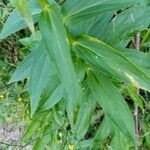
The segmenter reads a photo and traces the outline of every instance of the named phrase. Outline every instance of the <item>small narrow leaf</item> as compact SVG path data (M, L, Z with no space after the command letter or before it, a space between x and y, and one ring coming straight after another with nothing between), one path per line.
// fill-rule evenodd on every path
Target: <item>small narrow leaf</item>
M13 74L9 82L10 83L11 83L23 80L23 79L28 78L30 77L31 65L32 67L33 60L35 53L35 49L32 49L30 54L25 58L17 68Z
M47 85L49 79L52 74L54 69L53 70L53 65L49 58L46 54L45 48L44 50L42 43L41 45L38 45L36 50L36 54L34 58L31 70L31 73L29 83L29 89L31 100L31 114L32 116L35 112L38 106L40 99L40 97L44 89Z
M59 85L55 90L46 101L44 105L43 105L41 109L44 110L48 110L46 109L54 108L52 107L56 104L62 99L63 95L63 89L61 85Z
M84 136L86 133L90 125L92 116L93 113L96 105L96 101L94 99L93 101L93 96L91 94L87 94L87 96L86 94L84 98L83 105L82 103L78 113L77 120L76 122L74 131L77 137L80 139L84 138Z
M78 81L79 83L83 81L85 76L85 71L84 64L81 59L78 59L78 57L75 63L75 70L77 75Z
M127 136L133 141L134 141L134 132L135 134L134 125L134 121L131 113L126 103L121 95L108 77L102 74L98 75L100 76L94 74L90 71L89 70L88 79L88 84L90 88L93 95L97 100L102 107L104 111L106 114L115 125L119 128L121 132Z
M113 150L130 150L130 142L128 138L119 131L117 127L115 127L114 130L112 137L112 140L110 145L112 149Z
M97 142L102 142L108 137L112 130L112 125L111 121L108 116L105 116L102 122L98 128L95 135L93 140L95 141L93 142L99 143Z
M128 94L133 101L137 104L138 104L141 109L143 109L144 108L142 100L139 94L138 95L138 91L137 88L134 87L130 85L128 85L127 90Z
M10 35L18 31L27 27L27 25L24 19L21 15L17 10L13 10L12 13L11 13L3 27L3 28L0 34L0 40L2 40L6 38ZM39 19L39 15L41 11L41 9L36 5L31 2L29 5L31 4L31 11L34 23L38 21Z
M29 2L26 0L22 0L20 1L16 0L12 0L12 2L21 15L22 15L26 22L32 34L33 33L34 33L35 28L34 30L34 24L32 19L32 15L29 7Z

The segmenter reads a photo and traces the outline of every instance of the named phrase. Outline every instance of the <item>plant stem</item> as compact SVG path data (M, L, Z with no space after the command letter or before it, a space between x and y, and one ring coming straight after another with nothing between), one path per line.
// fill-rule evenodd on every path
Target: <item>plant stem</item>
M135 150L138 150L138 144L139 132L138 127L139 129L138 124L138 105L136 104L134 104L134 112L135 126Z
M145 41L146 41L149 36L150 32L150 30L149 28L141 43L143 45Z
M135 102L134 107L134 112L135 126L135 150L138 150L138 146L139 132L138 117L138 106ZM136 37L135 38L135 47L138 51L140 48L140 33L137 33ZM139 89L137 89L137 94L139 94Z

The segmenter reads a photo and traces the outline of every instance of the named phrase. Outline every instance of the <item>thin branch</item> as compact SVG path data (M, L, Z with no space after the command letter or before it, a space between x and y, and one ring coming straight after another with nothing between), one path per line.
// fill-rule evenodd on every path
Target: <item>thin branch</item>
M138 150L138 146L139 132L138 116L138 104L135 103L134 106L134 112L135 126L135 150ZM135 47L138 51L140 48L140 33L137 33L136 37L135 38ZM139 89L137 89L137 94L139 94Z

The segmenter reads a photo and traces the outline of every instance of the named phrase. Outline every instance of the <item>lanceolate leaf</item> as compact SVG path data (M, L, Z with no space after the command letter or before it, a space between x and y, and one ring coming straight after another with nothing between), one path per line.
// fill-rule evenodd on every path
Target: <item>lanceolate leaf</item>
M78 98L79 92L79 87L76 75L74 69L72 61L66 33L63 23L61 15L59 11L59 10L55 4L54 4L49 7L44 9L41 15L40 26L41 31L43 38L44 43L47 50L49 54L49 56L54 63L56 65L59 76L60 79L65 90L64 93L65 97L67 100L67 108L68 114L70 119L73 120L73 108L75 103Z
M0 34L0 40L2 40L6 38L10 35L22 29L27 27L27 25L24 19L18 11L14 10L8 18ZM41 11L41 9L36 5L31 5L31 11L34 23L35 21L36 23L39 19L39 15Z
M33 61L33 59L35 54L35 50L34 47L31 51L31 52L22 62L15 71L12 76L9 82L10 83L20 81L28 77L30 77L30 72Z
M40 106L42 106L49 98L52 94L60 85L60 81L57 75L57 74L54 73L50 78L48 83L46 87L43 92L40 103Z
M138 106L142 109L143 109L143 105L142 98L141 99L140 95L136 94L139 92L137 92L137 88L133 87L130 85L128 85L127 90L127 92L131 99L137 104L138 104Z
M105 116L102 122L98 128L95 135L93 140L95 141L93 142L100 143L98 142L103 142L103 140L104 140L108 137L112 130L112 123L109 117L107 116Z
M83 61L79 58L78 57L75 63L75 70L77 75L78 81L79 83L83 81L85 76L85 70Z
M44 112L42 113L35 118L35 120L32 120L28 126L23 136L23 141L27 141L31 139L33 135L37 135L39 133L37 132L42 126L42 124L44 120L47 116L49 112Z
M96 54L92 52L85 49L82 48L84 47L78 47L74 46L73 48L77 54L78 55L85 61L90 65L96 70L99 72L102 72L111 76L112 77L114 77L123 81L126 81L125 78L123 78L117 73L107 64L105 63L104 59L100 58L102 59L97 59L99 58L98 55L94 55Z
M21 15L22 15L26 22L31 32L34 33L34 23L33 23L31 11L29 7L29 2L26 0L19 1L17 0L12 0L12 2L15 6L17 10L18 11L19 11Z
M114 45L116 44L120 44L121 40L130 39L134 36L130 33L133 33L137 31L140 31L146 28L150 25L150 13L145 13L150 11L150 7L135 7L131 8L122 12L122 13L116 15L111 21L109 19L102 27L101 24L101 20L98 20L95 24L91 29L88 34L100 39L106 42L106 43L110 43Z
M38 106L40 99L40 97L44 89L47 85L48 81L50 77L53 73L54 70L53 65L49 58L46 54L46 52L42 44L38 46L37 45L36 54L33 60L33 64L32 65L30 78L29 83L29 89L31 100L31 114L32 116L35 112Z
M93 74L92 71L89 71L88 78L88 84L90 88L92 93L95 98L99 103L103 109L106 114L117 127L127 136L134 141L134 132L135 134L134 127L134 121L132 117L132 115L128 107L123 98L116 88L112 83L110 79L102 74L98 75Z
M135 86L139 88L144 88L142 89L150 90L150 76L145 73L131 60L125 55L115 48L112 47L101 41L91 37L87 36L84 36L80 38L74 43L78 49L78 47L85 50L86 51L90 51L94 53L95 53L96 60L97 59L103 59L107 65L111 68L118 74L124 78L126 78L126 80L130 82Z
M85 0L79 1L81 0L75 0L73 1L69 0L68 2L67 0L64 6L64 18L66 22L69 21L76 22L80 22L85 20L86 19L91 18L100 14L103 14L107 12L116 10L132 6L136 4L139 4L139 0L120 0L122 1L114 0L95 0Z
M113 132L112 140L110 146L112 149L113 150L130 150L131 148L130 149L130 144L128 143L130 143L128 138L119 131L117 127L114 127L114 134Z
M145 53L141 51L137 51L136 49L124 49L121 51L125 56L126 54L126 57L130 58L134 63L143 68L145 68L150 69L150 57L149 53Z
M94 111L96 105L96 101L97 100L93 99L93 95L91 94L86 94L88 95L84 95L86 96L82 98L84 98L83 105L82 103L78 113L76 125L75 123L75 130L74 128L75 133L80 140L80 138L82 139L86 133L88 129L91 122L92 115Z
M102 15L97 16L99 17L94 17L81 22L77 22L77 23L72 22L66 23L66 26L69 31L72 35L76 36L80 34L87 34L97 21L98 19L102 17Z
M48 110L46 109L54 108L52 107L56 104L62 99L63 95L63 89L61 85L59 85L55 90L49 97L46 101L44 105L43 105L41 109Z

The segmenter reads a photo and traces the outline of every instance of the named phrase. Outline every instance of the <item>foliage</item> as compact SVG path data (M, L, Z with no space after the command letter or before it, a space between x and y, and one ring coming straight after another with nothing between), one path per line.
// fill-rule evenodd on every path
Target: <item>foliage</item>
M14 84L8 84L8 82L13 73L16 68L16 67L27 53L28 53L27 48L22 47L18 40L20 36L21 37L25 34L23 33L25 32L21 33L22 32L15 34L4 40L0 43L0 127L2 128L4 124L8 124L11 126L19 126L23 124L22 120L23 120L29 116L26 113L27 110L26 107L29 103L27 91L25 85L25 81L16 83ZM12 7L9 3L7 6L4 2L2 4L0 1L0 5L2 5L0 20L0 28L2 28L3 24L11 12L12 11ZM17 50L20 49L20 51Z
M10 35L28 26L32 35L19 40L30 52L18 67L8 83L19 82L25 79L28 92L30 96L30 112L32 119L24 136L22 141L28 142L31 138L35 139L34 149L43 149L49 146L52 149L82 149L111 149L118 150L133 149L135 141L135 132L132 103L137 103L143 112L146 107L142 97L137 93L137 89L141 89L141 91L150 91L150 68L149 39L150 12L150 3L146 0L89 0L65 0L67 1L41 0L37 1L33 0L23 0L21 4L19 1L13 0L12 3L16 7L8 18L0 34L0 41L6 38ZM141 47L141 51L135 50L133 39L137 32L141 32L142 38ZM149 136L145 135L146 142L145 147L149 148ZM142 131L147 134L148 127L142 126ZM125 97L130 97L128 105Z

